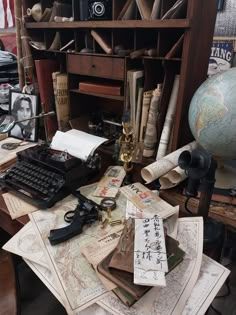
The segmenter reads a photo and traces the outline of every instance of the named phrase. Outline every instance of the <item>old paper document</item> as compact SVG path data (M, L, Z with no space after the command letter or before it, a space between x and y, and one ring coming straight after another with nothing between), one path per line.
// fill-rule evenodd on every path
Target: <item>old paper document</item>
M146 181L147 184L150 183L156 179L159 178L174 168L178 165L178 160L179 156L182 152L186 150L191 151L197 148L197 144L195 140L187 145L171 153L157 161L145 167L141 170L141 174L142 178Z
M63 243L52 247L48 240L49 231L66 225L64 221L64 215L66 211L75 209L78 202L76 198L70 196L58 203L48 211L43 211L39 210L29 215L33 225L34 229L40 241L45 256L47 260L66 309L69 314L80 311L95 302L108 292L104 287L98 278L95 271L83 255L80 249L93 240L104 237L112 232L112 227L108 226L106 229L102 229L100 223L95 223L88 228L84 229L83 233ZM126 199L121 194L117 200L117 208L112 213L113 218L114 216L122 217L123 211ZM82 194L85 194L82 188L80 190ZM85 189L88 195L88 188Z
M30 204L11 193L6 193L2 195L2 196L7 206L9 212L12 219L15 219L22 216L33 212L37 210L38 210L38 208Z
M32 143L25 141L20 140L15 138L9 137L1 141L0 142L0 170L5 170L5 166L11 167L11 161L15 161L17 157L17 152L19 152L28 148L36 145L36 143ZM9 144L16 143L20 145L15 148L16 149L10 150L9 150L2 148L2 145L7 143L11 143Z
M197 280L192 290L187 286L192 272L194 273L198 248L198 242L202 242L200 232L201 224L194 218L179 219L178 239L187 254L182 262L166 276L167 284L167 288L153 288L137 303L128 309L114 294L110 293L108 297L103 298L96 302L106 310L104 310L95 304L79 313L77 311L69 313L75 315L91 315L89 314L104 315L114 314L145 315L149 314L156 315L176 314L187 315L200 315L204 314L228 276L229 270L206 256L202 255L201 269ZM54 277L54 272L52 272L44 254L43 250L40 246L37 236L32 228L29 222L25 227L16 234L8 243L4 245L4 249L22 256L27 257L26 261L36 274L62 304L66 307L66 303L63 299L65 292L61 293L61 282L58 288L58 282ZM80 276L83 281L88 279L87 270L84 275L76 274L76 266L73 260L68 267L68 273L71 273L71 285L75 285L79 279L72 278ZM179 300L183 306L182 312L178 306ZM189 299L185 294L185 288L188 288ZM67 251L60 254L64 256L71 253ZM70 285L66 288L70 290ZM43 265L46 261L46 266Z
M28 222L25 226L6 243L3 247L3 249L10 252L28 259L45 267L48 265L45 257L41 248L39 240L36 235L31 222Z
M66 132L57 131L52 140L50 147L53 149L61 151L66 151L73 156L74 156L84 161L87 161L88 157L93 154L97 147L107 140L107 139L89 134L75 129L72 129Z
M154 287L144 296L130 308L127 307L114 296L111 293L107 296L99 300L97 303L112 313L118 315L144 315L148 314L157 315L172 315L181 314L190 295L192 290L196 283L198 278L201 265L203 241L203 223L202 218L196 217L191 218L185 218L179 219L177 240L180 242L182 248L186 254L182 262L166 276L166 287L162 288Z
M104 175L100 181L98 182L97 187L93 193L94 196L101 197L116 197L117 194L121 185L126 174L125 169L121 166L109 166Z
M164 124L162 130L158 148L156 157L156 161L162 158L166 155L167 150L170 139L174 121L174 117L175 115L178 96L179 86L180 77L179 75L175 75L175 77L173 85L169 102L166 115Z
M201 315L205 313L212 301L224 283L230 272L228 269L218 263L207 256L203 255L199 276L197 281L193 289L181 315ZM55 285L55 282L49 269L31 261L26 259L26 262L41 280L55 296L63 305L61 298ZM88 315L92 314L101 315L118 314L120 313L113 312L111 313L107 311L102 312L102 308L95 304L80 313L80 315L84 315L85 311L94 311L91 313L87 313ZM135 315L147 315L142 313L136 312ZM129 308L132 312L133 307Z
M136 284L154 286L166 286L165 276L165 272L168 272L167 256L166 249L165 241L163 220L155 216L150 219L135 219L135 229L134 252L134 283Z
M41 266L36 263L32 263L29 259L24 259L25 261L28 265L34 272L45 285L52 293L64 307L63 302L59 293L56 287L54 279L50 269ZM110 315L110 313L105 310L95 303L84 310L79 312L74 313L74 315L89 315L93 314L100 315Z
M185 171L178 166L177 167L171 170L167 173L160 177L159 180L161 186L160 189L169 189L174 187L181 183L181 182L187 178L187 175Z
M162 199L156 194L140 183L135 183L125 186L121 187L120 190L126 197L129 201L135 205L135 207L139 209L140 214L139 218L145 218L148 212L148 218L152 217L157 214L160 218L164 219L176 213L176 209L172 206Z
M82 250L81 251L88 261L88 262L92 264L97 273L97 275L102 282L105 288L110 291L114 289L118 286L112 282L97 271L97 266L111 251L115 249L119 240L119 239L124 227L124 225L118 225L113 228L111 234L108 234L104 237L100 238L96 240L93 240L80 249Z

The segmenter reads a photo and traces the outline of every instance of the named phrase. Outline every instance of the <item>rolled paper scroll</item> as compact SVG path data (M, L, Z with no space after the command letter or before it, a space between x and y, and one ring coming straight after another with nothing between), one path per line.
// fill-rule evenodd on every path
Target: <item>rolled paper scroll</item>
M180 183L187 178L186 172L178 166L177 167L171 170L167 173L160 177L159 180L161 186L160 189L168 189L172 188L176 186Z
M157 121L159 108L159 104L161 93L161 89L162 85L158 84L156 89L154 90L152 98L148 115L147 125L144 140L144 147L143 156L145 157L149 157L153 156L154 153L157 145L157 125L156 127Z
M145 91L143 94L143 101L142 108L141 121L140 128L139 141L144 141L145 132L147 123L149 109L152 96L153 90L148 90L150 91Z
M147 166L141 170L141 174L142 178L146 181L147 184L162 176L167 173L178 165L178 160L179 156L183 151L187 150L191 152L193 150L197 148L197 143L198 142L194 141L177 150L173 152L161 159Z
M178 94L179 86L179 75L176 75L175 78L173 86L169 103L163 128L158 148L156 159L157 160L165 156L167 151L169 141L173 125L174 116L176 111L176 107Z

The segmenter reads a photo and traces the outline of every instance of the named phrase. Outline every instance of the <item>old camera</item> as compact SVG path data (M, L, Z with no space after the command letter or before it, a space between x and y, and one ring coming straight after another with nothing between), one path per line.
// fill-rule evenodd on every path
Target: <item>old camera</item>
M112 1L110 0L92 1L94 0L80 0L80 19L81 21L94 20L111 20L112 18Z

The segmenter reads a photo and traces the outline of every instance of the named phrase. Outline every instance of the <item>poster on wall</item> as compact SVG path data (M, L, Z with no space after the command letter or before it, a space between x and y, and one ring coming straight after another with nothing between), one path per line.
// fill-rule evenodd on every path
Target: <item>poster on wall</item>
M213 41L211 51L211 55L209 61L208 72L208 76L211 76L219 72L227 70L231 68L233 56L234 46L232 41L226 40L228 41Z

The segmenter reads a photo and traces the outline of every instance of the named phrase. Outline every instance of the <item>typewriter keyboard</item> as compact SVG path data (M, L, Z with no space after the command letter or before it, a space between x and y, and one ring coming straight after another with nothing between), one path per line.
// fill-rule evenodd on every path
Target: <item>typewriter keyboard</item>
M16 163L16 165L10 169L5 176L5 180L8 186L9 186L15 190L20 192L31 198L35 199L34 198L42 200L49 200L54 197L65 183L64 177L61 175L50 170L50 171L42 167L35 164L25 161L21 161Z

